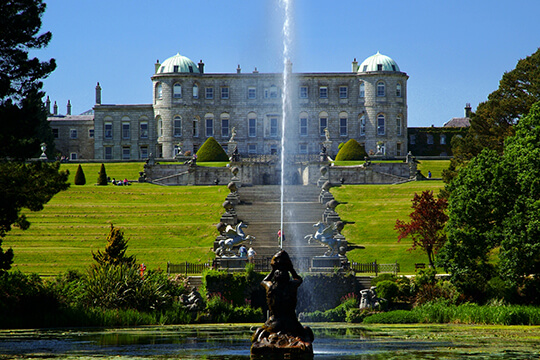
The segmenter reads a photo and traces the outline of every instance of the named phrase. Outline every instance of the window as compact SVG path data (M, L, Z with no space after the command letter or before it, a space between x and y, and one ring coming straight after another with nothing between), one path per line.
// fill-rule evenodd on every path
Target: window
M123 147L122 150L122 159L125 160L129 160L131 158L130 153L130 147Z
M434 143L433 139L433 135L431 134L427 134L427 143L428 145L432 145Z
M340 135L341 137L347 136L347 117L340 117L339 123Z
M301 114L299 122L300 128L300 136L307 136L308 134L308 121L307 114Z
M156 87L156 98L158 99L162 99L163 93L163 88L161 83L158 83Z
M400 115L398 115L396 119L396 132L397 136L401 136L402 134L402 120Z
M306 144L299 144L299 153L302 154L307 154L308 152L308 145Z
M396 146L396 156L401 156L401 143L397 143Z
M194 118L192 123L193 129L193 137L199 137L199 122L197 118Z
M307 99L308 97L308 87L306 86L300 86L299 95L300 98L303 99Z
M385 95L385 83L381 81L377 83L377 96L380 97L384 97Z
M104 126L104 138L107 139L113 139L113 127L112 123L105 123Z
M442 145L446 145L446 136L445 134L441 134L440 139L440 144Z
M344 99L348 98L348 87L346 86L340 86L339 89L339 95L340 99Z
M70 138L73 139L77 139L78 137L78 133L77 129L70 129Z
M222 117L221 122L221 136L225 138L228 138L229 136L229 118L227 117Z
M377 64L377 71L383 71L383 65L381 64Z
M364 98L365 96L365 84L364 82L360 82L359 89L359 97Z
M59 129L57 128L53 128L52 130L54 138L59 138Z
M112 156L113 150L112 152L113 148L112 146L109 146L105 147L105 159L109 159L109 160L113 158Z
M77 160L77 153L73 152L71 153L70 154L70 160Z
M410 135L409 142L411 145L415 145L416 143L416 135Z
M270 88L269 95L271 99L274 99L278 97L278 91L277 86L273 85Z
M173 152L173 156L175 157L181 153L181 149L180 145L174 145Z
M159 137L163 136L163 123L162 118L158 116L157 121L157 133Z
M402 96L402 92L401 83L398 82L396 86L396 95L397 97L401 97Z
M270 144L270 154L272 155L276 155L277 153L277 146L276 144L272 144L271 146Z
M198 89L199 91L198 85L194 84L196 85L193 85L193 98L196 99L198 98L198 93L199 93Z
M205 120L206 126L205 125L206 132L205 130L206 137L210 137L213 136L213 118L206 118Z
M256 118L249 118L248 121L248 136L251 137L256 137Z
M326 129L328 125L328 121L327 117L320 117L319 120L320 137L321 136L325 136L325 129Z
M366 132L366 120L365 115L362 115L360 118L360 134L361 136L365 136Z
M175 83L173 89L173 97L176 98L182 98L182 88L181 84L177 83Z
M148 122L141 122L140 125L140 138L142 139L146 139L148 138L149 134Z
M229 87L222 87L221 90L221 99L229 99Z
M175 116L173 120L173 136L176 137L181 137L182 135L182 121L180 116Z
M248 154L251 154L252 155L257 153L257 149L256 144L248 144Z
M363 70L363 72L367 72L368 65L364 65Z
M383 114L379 114L377 118L377 135L385 135L385 117Z
M130 139L130 123L127 122L123 122L122 125L122 138L125 139Z
M208 99L213 99L213 89L214 91L213 87L209 87L205 88L205 98Z
M256 99L256 87L249 87L248 90L248 99Z
M143 159L147 159L148 157L148 147L146 146L141 146L140 149L140 158Z
M319 96L321 99L325 99L328 98L328 87L326 86L321 86L319 89Z
M179 73L179 65L174 65L173 68L173 72L177 73L178 71Z
M89 129L89 134L88 132L89 138L94 138L94 133L95 135L94 129Z
M275 117L271 117L270 120L270 136L273 137L277 137L278 133L278 119Z

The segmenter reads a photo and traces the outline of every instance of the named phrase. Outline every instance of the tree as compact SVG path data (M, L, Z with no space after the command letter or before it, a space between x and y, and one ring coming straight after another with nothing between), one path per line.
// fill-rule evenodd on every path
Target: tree
M115 266L122 265L135 266L136 259L134 255L130 256L126 256L127 246L128 239L124 239L124 232L118 228L114 228L113 224L111 224L111 228L107 238L107 244L103 253L99 249L97 253L91 252L94 259L100 266L111 265Z
M399 233L398 240L399 241L410 236L413 241L412 247L408 250L414 250L419 247L426 252L430 266L434 268L434 256L443 245L446 239L443 230L448 217L445 213L447 202L444 198L435 199L432 191L425 190L420 196L415 192L412 202L412 207L413 211L409 215L411 222L407 223L398 219L396 222L395 229Z
M228 155L223 148L213 137L209 137L203 144L197 152L197 160L203 162L229 161Z
M367 155L362 145L360 145L355 139L351 139L345 143L339 150L338 154L336 156L335 160L338 161L363 160Z
M85 185L86 183L85 175L81 165L79 164L77 171L75 175L74 181L75 185Z
M102 162L98 175L97 184L100 185L108 185L108 180L105 168L105 166Z

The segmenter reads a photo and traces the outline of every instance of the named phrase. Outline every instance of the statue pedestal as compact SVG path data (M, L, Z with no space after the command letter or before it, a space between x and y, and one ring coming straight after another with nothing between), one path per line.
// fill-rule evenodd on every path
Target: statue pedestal
M226 200L230 201L234 206L238 205L239 201L239 198L237 193L235 191L234 195L233 193L229 193L226 198Z
M316 270L318 268L340 268L341 266L341 262L342 258L338 256L315 256L312 260L312 270Z
M241 270L245 269L246 264L248 260L247 257L239 257L233 256L235 257L226 257L216 258L216 263L219 269L236 269Z
M322 190L319 197L319 201L321 204L325 204L329 201L334 200L334 196L328 191L324 190Z

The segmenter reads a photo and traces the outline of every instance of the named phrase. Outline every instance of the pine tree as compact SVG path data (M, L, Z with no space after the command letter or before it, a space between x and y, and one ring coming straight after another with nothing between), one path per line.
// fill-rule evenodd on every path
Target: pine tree
M111 228L107 238L107 244L104 251L102 253L99 249L97 253L91 252L94 259L100 266L111 265L115 266L124 264L130 266L135 266L136 258L134 255L130 256L126 256L127 246L128 239L124 239L124 232L118 228L114 228L113 224L111 224Z
M107 185L108 183L107 175L106 173L105 166L102 162L98 177L97 184L100 185Z
M75 177L74 181L75 185L85 185L86 183L85 175L81 165L79 163Z

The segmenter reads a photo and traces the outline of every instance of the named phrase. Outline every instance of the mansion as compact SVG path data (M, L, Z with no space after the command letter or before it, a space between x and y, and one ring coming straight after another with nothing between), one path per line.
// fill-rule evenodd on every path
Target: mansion
M339 144L354 138L363 146L368 154L380 154L390 157L404 157L407 153L407 85L408 75L400 70L396 62L387 56L377 53L359 64L355 59L352 63L352 71L345 73L294 73L289 62L289 93L291 104L282 128L283 75L279 73L259 73L256 68L252 73L244 73L239 65L235 73L206 73L203 61L196 64L188 58L178 54L156 64L152 78L152 104L128 105L102 104L100 84L96 86L95 104L92 110L80 115L72 115L69 101L66 115L59 115L56 103L48 119L54 134L57 151L71 160L140 160L148 158L152 154L155 158L172 159L178 154L195 153L208 137L213 137L227 150L233 139L241 156L253 156L279 153L282 132L285 128L285 143L291 153L312 155L320 152L322 144L331 144L327 150L332 157L337 153ZM50 99L45 104L50 113Z

